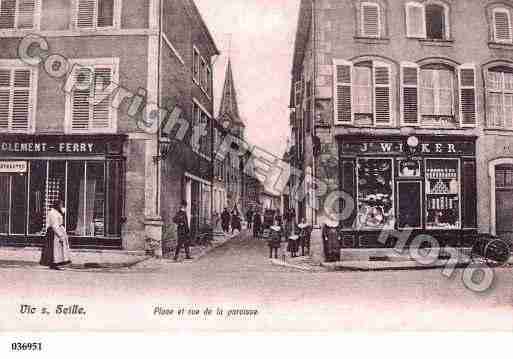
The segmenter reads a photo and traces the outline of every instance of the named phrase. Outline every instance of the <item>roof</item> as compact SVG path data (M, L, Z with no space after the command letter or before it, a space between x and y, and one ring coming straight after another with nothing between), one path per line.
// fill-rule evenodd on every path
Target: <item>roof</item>
M189 9L191 9L192 13L191 15L195 17L196 17L204 31L212 47L215 56L220 54L220 52L211 33L202 16L194 1L195 0L185 0L186 4L187 4Z
M220 105L218 118L222 118L228 116L235 122L244 125L239 110L238 106L237 95L234 83L231 61L229 58L228 62Z

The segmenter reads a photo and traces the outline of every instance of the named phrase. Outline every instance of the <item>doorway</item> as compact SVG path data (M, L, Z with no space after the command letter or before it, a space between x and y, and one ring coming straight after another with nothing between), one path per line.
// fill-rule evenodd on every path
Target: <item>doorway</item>
M495 187L496 209L496 234L510 243L513 243L513 164L508 164L506 165L498 165L495 169Z

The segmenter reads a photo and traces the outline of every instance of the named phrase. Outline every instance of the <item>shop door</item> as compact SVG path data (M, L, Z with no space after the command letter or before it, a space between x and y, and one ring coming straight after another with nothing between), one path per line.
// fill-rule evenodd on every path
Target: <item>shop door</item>
M496 231L498 236L509 241L511 243L513 243L513 167L509 166L507 167L498 167L496 170Z

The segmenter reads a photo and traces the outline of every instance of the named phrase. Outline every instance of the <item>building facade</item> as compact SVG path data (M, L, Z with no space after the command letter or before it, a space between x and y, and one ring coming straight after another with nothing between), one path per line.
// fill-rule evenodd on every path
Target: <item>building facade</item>
M0 21L0 166L0 239L3 245L41 245L46 229L46 212L57 198L66 202L65 224L73 247L110 248L132 250L144 250L146 237L161 241L163 225L167 225L183 198L204 207L206 202L194 202L201 192L204 184L207 199L212 175L208 136L193 142L191 130L196 123L208 122L213 113L211 58L219 52L194 3L189 0L147 0L135 2L124 0L52 0L36 1L15 0L1 2ZM170 126L163 133L156 114L159 107L171 109L180 108L188 130L183 141L172 142L168 157L162 153L165 144L169 144L177 126ZM35 34L24 60L19 58L28 34ZM209 210L189 209L192 223Z
M399 230L407 228L432 235L442 243L465 244L475 232L485 232L511 239L513 227L513 205L511 200L513 184L513 118L510 89L513 77L512 2L439 0L409 1L303 0L301 4L293 67L291 106L292 112L291 126L294 143L292 156L306 177L311 173L324 184L322 189L305 181L304 213L312 222L321 224L336 211L341 216L341 240L344 247L377 247L379 233L385 228ZM329 193L344 191L340 207L328 199Z

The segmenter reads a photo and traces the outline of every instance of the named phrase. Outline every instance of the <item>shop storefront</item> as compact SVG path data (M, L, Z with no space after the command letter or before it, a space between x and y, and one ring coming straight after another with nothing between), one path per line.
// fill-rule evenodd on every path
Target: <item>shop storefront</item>
M384 228L399 230L409 228L413 229L412 240L416 233L425 233L437 238L441 245L449 244L457 246L462 245L476 232L477 222L475 137L464 136L451 137L447 136L402 136L384 138L346 136L338 138L340 161L340 184L342 189L354 199L354 210L351 216L344 221L341 233L342 245L346 247L383 247L378 238ZM394 242L390 239L386 246L393 246Z
M64 200L66 205L65 224L72 247L93 248L121 248L121 227L125 217L124 213L125 163L123 156L123 144L126 138L120 135L84 136L58 136L48 135L26 136L21 135L11 136L0 136L0 245L40 246L43 242L47 226L47 213L52 204L59 199Z

